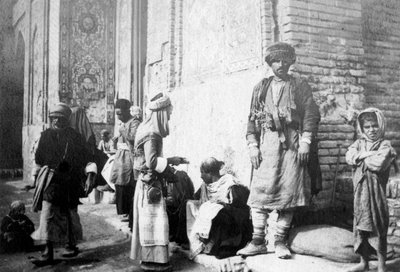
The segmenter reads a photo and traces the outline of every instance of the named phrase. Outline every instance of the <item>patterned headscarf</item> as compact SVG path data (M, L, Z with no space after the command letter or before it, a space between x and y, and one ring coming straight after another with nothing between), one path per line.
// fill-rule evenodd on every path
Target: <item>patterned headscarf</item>
M360 120L362 115L366 113L374 113L376 116L379 129L377 136L377 141L381 141L383 138L385 133L386 127L386 120L383 114L379 109L370 107L364 110L359 113L357 117L357 127L359 135L368 141L371 141L368 137L364 132L361 126L361 124Z

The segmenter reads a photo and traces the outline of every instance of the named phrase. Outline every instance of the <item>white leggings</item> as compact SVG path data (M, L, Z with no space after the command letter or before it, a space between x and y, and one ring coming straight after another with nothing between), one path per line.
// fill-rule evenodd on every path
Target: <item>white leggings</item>
M266 232L265 234L265 229L267 225L267 220L271 211L264 209L252 208L251 211L253 226L253 238L265 238ZM291 224L294 212L292 211L282 210L278 212L278 217L276 223L276 235L282 236L286 236Z

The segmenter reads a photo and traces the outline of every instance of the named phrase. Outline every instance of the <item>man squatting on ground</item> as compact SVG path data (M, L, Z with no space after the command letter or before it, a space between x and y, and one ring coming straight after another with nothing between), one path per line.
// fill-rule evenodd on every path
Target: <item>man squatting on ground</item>
M320 118L319 110L313 99L311 88L303 79L295 78L288 74L289 67L295 62L296 57L294 48L288 44L280 42L272 45L267 49L266 61L275 75L264 79L256 85L253 92L246 136L253 168L253 172L248 203L251 209L253 228L252 241L244 248L238 251L237 255L248 256L267 253L265 234L267 219L271 211L275 210L279 213L276 224L275 247L275 254L280 258L290 258L291 254L287 246L287 236L296 207L307 206L311 198L312 188L311 182L320 182L319 170L318 159L309 157L318 153L309 151L317 132ZM314 172L309 171L314 168Z

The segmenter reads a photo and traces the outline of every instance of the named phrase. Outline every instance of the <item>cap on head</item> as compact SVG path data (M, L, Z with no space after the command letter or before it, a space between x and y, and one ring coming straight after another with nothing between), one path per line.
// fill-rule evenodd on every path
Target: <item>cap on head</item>
M70 108L67 104L63 103L58 103L50 110L49 117L62 117L68 120L69 120L70 117L72 112Z
M115 108L117 109L118 108L122 110L129 110L131 106L131 102L129 100L125 99L118 99L115 104Z
M291 64L295 63L296 58L295 49L290 45L286 43L282 42L278 42L269 46L267 49L265 60L268 64L269 65L271 66L273 60L285 60L291 63Z
M152 111L157 111L168 107L171 105L171 101L170 98L162 93L159 93L153 97L148 104L148 108Z

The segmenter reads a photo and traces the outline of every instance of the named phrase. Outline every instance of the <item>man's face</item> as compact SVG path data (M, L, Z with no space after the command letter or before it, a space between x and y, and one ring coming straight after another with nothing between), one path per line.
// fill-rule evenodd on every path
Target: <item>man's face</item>
M209 173L205 173L205 172L201 170L201 179L207 184L213 183L212 182L212 175Z
M289 61L285 60L279 60L273 59L271 62L271 67L275 76L276 76L283 79L283 78L287 77L289 68L290 68L291 64Z
M363 130L363 131L371 141L376 141L378 137L379 126L377 122L375 121L369 120L365 120L362 128Z
M57 129L55 130L62 129L68 126L68 120L66 118L57 116L51 116L50 119L50 124L52 129Z
M104 142L108 142L109 140L109 135L107 134L103 134L102 133L101 138Z
M119 120L123 122L127 121L129 117L130 113L130 109L123 109L117 108L116 110L116 114Z

